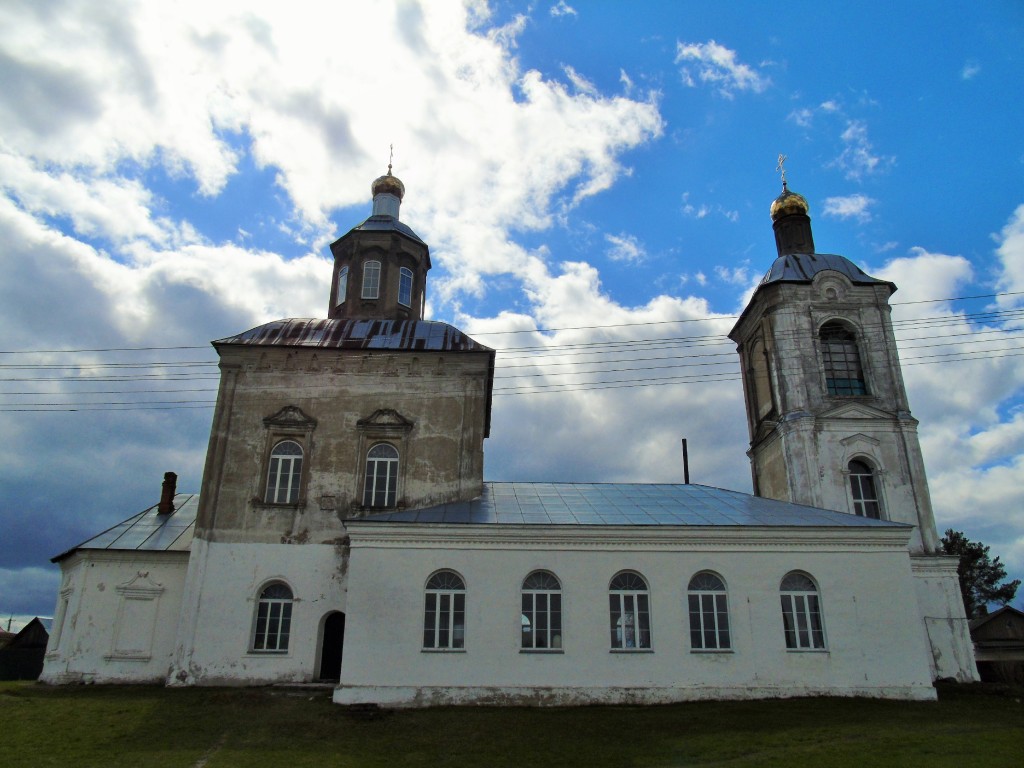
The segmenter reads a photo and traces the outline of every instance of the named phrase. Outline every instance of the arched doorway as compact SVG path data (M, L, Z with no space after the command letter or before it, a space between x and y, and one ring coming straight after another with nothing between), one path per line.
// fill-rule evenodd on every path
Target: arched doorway
M338 682L340 676L344 640L345 614L341 612L332 612L326 616L323 622L319 671L319 678L324 681Z

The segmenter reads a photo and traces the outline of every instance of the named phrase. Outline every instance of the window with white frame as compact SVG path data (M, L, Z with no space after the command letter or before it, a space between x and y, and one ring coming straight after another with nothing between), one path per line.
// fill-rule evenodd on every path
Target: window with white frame
M851 460L848 465L851 490L854 506L854 510L857 515L877 519L881 518L881 507L877 492L874 470L865 462L858 460Z
M614 577L609 586L610 630L611 650L642 650L651 648L649 596L647 583L640 574L630 571L623 571Z
M287 585L276 581L264 588L259 596L252 641L253 652L282 653L288 651L293 599L293 593Z
M396 448L386 443L380 443L375 445L368 451L367 458L363 500L363 506L368 507L390 508L396 506L399 459L399 454Z
M534 571L523 581L521 595L521 646L523 650L549 651L562 650L561 589L559 581L554 575L546 571Z
M465 648L465 583L459 575L449 570L441 570L432 575L426 585L423 633L423 648L434 650L460 650Z
M821 327L819 334L828 394L843 396L868 394L855 334L838 321L830 321Z
M285 440L276 444L271 452L267 478L267 487L265 499L267 503L289 504L298 503L301 479L303 452L301 447L297 442L290 440Z
M405 306L411 306L412 294L413 274L410 269L404 267L400 269L400 278L398 300L399 303Z
M366 261L363 266L363 278L361 296L364 299L377 299L379 295L379 287L380 281L381 265L379 261Z
M338 273L336 300L336 304L339 305L345 303L347 292L347 287L349 271L349 266L343 266Z
M731 640L729 624L727 595L725 583L718 575L704 571L693 576L688 585L688 602L691 649L706 651L731 649Z
M810 577L800 572L791 572L784 577L780 585L781 605L787 650L817 650L825 648L825 641L820 600L817 587Z

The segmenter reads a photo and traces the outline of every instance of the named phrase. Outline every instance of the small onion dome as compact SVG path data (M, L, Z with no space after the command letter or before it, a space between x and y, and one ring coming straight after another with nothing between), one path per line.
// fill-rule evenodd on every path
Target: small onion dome
M782 194L771 203L770 214L773 221L777 221L780 217L795 214L807 215L809 212L809 206L805 198L799 194L789 191L784 183Z
M401 200L405 193L405 189L404 185L397 177L392 175L390 167L387 174L376 179L371 186L372 195L375 197L379 194L391 194Z

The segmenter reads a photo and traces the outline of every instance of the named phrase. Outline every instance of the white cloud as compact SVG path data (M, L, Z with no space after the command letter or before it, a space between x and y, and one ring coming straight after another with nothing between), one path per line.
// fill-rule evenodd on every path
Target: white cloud
M552 17L577 16L578 14L576 10L565 2L565 0L559 0L558 3L550 7L549 12Z
M807 128L811 126L813 117L813 111L807 108L798 108L800 109L793 110L787 117L790 121L803 128Z
M871 215L867 209L877 201L862 194L855 194L847 196L827 197L824 202L823 215L842 219L853 218L861 222L870 221Z
M1024 293L1024 203L1015 209L1015 211L996 239L999 244L996 253L1001 266L1001 274L998 284L1000 292ZM1002 307L1020 306L1024 301L1021 295L998 297L997 302Z
M687 43L677 42L677 52L675 63L685 63L680 72L684 83L689 86L695 86L697 80L717 87L720 94L728 98L733 98L736 91L751 91L757 93L764 91L770 84L770 79L760 74L749 66L738 61L736 52L721 45L712 39L705 43Z
M617 236L609 234L605 234L605 239L611 246L606 252L609 258L615 261L637 262L646 258L646 251L636 236L623 233Z
M867 175L871 175L886 169L894 162L893 158L877 154L868 137L867 124L862 120L848 120L845 128L840 137L844 147L839 156L831 163L842 170L848 179L858 180Z
M961 80L972 80L981 70L981 65L973 60L966 62L961 71Z
M1019 512L1024 502L1024 418L1019 405L1024 397L1024 357L1011 354L1019 348L1019 326L990 314L971 319L969 313L989 312L993 307L975 303L961 309L949 302L935 302L931 299L960 295L974 274L966 258L913 248L909 256L892 260L871 274L895 282L900 288L893 298L893 320L899 342L904 377L914 415L920 422L919 432L927 468L934 510L940 533L948 527L964 530L970 538L988 543L1017 574L1024 570L1024 546ZM1004 232L1013 231L1017 218L1016 212Z

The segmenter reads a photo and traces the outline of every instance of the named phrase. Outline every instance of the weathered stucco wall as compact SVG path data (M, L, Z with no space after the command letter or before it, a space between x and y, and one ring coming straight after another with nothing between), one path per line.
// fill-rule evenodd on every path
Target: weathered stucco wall
M353 525L345 660L335 702L375 702L404 707L458 702L503 703L659 702L701 698L738 698L824 694L926 699L934 698L925 637L920 621L904 533L852 534L831 530L795 534L749 529L744 531L696 530L686 531L618 529L595 532L565 526L502 528L394 527ZM532 653L519 650L521 581L535 569L548 569L561 580L563 601L563 653ZM424 586L430 574L443 567L456 571L466 580L466 646L463 652L422 651ZM685 592L690 577L700 570L713 570L727 582L733 649L729 652L692 652L690 647ZM637 570L649 582L651 603L652 651L610 651L608 584L623 569ZM779 599L779 581L791 570L803 570L817 581L823 603L827 651L786 651Z
M911 560L919 609L931 649L932 676L937 679L951 678L961 682L971 682L979 679L974 659L973 645L960 591L957 569L958 559L953 556L914 556Z
M381 350L363 352L277 347L261 348L235 347L221 349L222 380L202 488L197 536L219 541L279 542L284 541L332 542L344 533L340 519L362 514L362 483L367 450L378 441L395 445L401 456L397 506L413 508L473 498L481 492L483 471L483 443L486 425L488 353L392 352ZM271 449L281 439L295 439L304 447L304 476L299 504L266 504L267 467ZM267 425L265 420L292 405L310 420L305 426ZM392 411L409 424L381 423L360 425L379 411Z
M87 682L127 683L164 681L171 663L188 559L188 552L126 552L82 550L62 561L62 584L54 614L54 624L40 680L50 683Z

